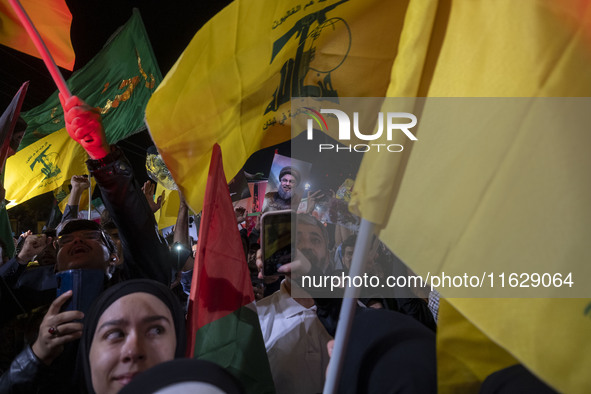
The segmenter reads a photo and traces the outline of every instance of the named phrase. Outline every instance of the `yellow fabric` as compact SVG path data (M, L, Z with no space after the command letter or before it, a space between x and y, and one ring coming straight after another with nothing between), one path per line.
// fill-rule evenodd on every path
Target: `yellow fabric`
M57 65L69 70L74 68L75 56L70 37L70 29L72 18L71 14L64 0L20 0L20 2L39 33ZM0 6L0 44L7 46L35 57L41 57L37 50L8 1L1 1Z
M560 271L566 267L591 261L587 240L591 223L591 191L588 179L591 157L585 151L591 142L591 135L558 125L551 132L541 135L530 129L532 111L523 111L523 126L512 136L502 130L482 136L476 128L472 135L421 133L421 108L413 108L419 117L418 139L403 155L365 154L352 197L354 208L365 218L381 226L380 238L417 273L440 272L451 266L469 271L509 271L510 260L529 263L532 269ZM418 21L412 11L436 5L419 0L410 3L387 96L472 97L536 97L591 96L591 54L589 36L591 29L591 8L589 2L522 1L439 1L432 25L426 17ZM585 313L589 300L571 299L448 299L458 312L448 316L449 308L442 308L438 342L440 353L459 360L454 371L440 360L439 392L477 392L479 381L493 370L507 366L508 356L496 351L483 366L481 346L491 347L488 337L546 382L561 392L583 393L591 391L591 343L588 339L591 320ZM471 346L455 346L463 341L463 316L485 335L475 335ZM504 147L503 154L488 148L492 143ZM564 126L567 114L555 113Z
M165 194L161 208L154 213L159 230L175 225L177 220L180 201L177 191L164 188L159 182L156 187L155 198L161 195L164 190Z
M38 195L54 190L70 180L72 176L87 173L85 161L89 158L83 148L70 138L66 130L62 129L34 143L19 151L8 159L6 163L5 179L6 199L10 201L6 208L10 208Z
M227 180L232 179L252 153L260 149L290 139L290 97L329 95L335 92L340 97L379 97L384 96L403 21L408 1L356 0L339 0L295 2L291 0L237 0L224 9L199 31L151 98L146 109L146 119L151 135L174 179L186 197L190 207L197 213L201 210L212 146L217 142L226 154L223 159Z
M483 380L492 373L500 369L519 363L515 358L485 335L472 324L444 299L440 300L437 340L437 366L439 393L477 393ZM489 299L475 300L475 305L484 309L483 303L489 303ZM513 330L514 326L509 326L508 330Z
M560 392L569 393L588 393L591 387L588 370L590 345L588 339L591 314L591 304L589 299L447 299L454 307L445 307L441 310L438 332L438 380L440 393L477 393L479 383L490 373L513 364L511 355L540 378ZM471 382L473 390L463 390ZM457 374L469 374L460 379ZM458 310L466 319L460 316Z

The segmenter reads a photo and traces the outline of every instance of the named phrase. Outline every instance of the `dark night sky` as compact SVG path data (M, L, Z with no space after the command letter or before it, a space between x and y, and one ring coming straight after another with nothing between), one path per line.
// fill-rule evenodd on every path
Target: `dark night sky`
M99 51L110 36L129 19L133 8L139 9L163 76L169 70L200 27L227 4L229 0L173 0L169 1L143 0L109 0L99 1L65 0L72 14L71 38L76 56L75 70L81 68ZM5 108L22 83L27 80L31 80L23 110L27 110L42 103L56 88L41 60L0 45L0 108ZM69 78L70 72L62 69L65 78Z

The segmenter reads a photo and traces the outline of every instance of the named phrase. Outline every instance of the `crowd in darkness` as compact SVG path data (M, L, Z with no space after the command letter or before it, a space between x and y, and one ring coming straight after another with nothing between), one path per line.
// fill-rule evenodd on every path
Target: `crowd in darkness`
M150 181L140 186L122 149L107 144L99 116L75 96L62 101L68 133L89 153L87 165L100 190L106 208L99 221L80 219L78 210L81 194L91 186L88 176L74 176L71 180L72 190L60 224L37 234L28 231L15 240L17 253L1 263L0 334L0 393L146 393L183 383L187 392L242 393L245 387L231 373L215 363L185 358L187 298L191 290L195 240L189 237L188 224L189 209L181 193L177 222L173 233L165 238L159 230L153 214L161 207L161 199L153 200L154 186ZM301 173L295 166L285 166L278 175L278 191L266 194L262 213L292 209L296 227L294 255L272 275L263 275L260 222L253 228L240 228L245 221L244 210L236 209L236 230L240 233L255 295L257 312L276 393L322 393L339 318L341 298L325 298L320 294L294 292L297 283L291 274L297 271L313 275L336 275L349 272L356 243L357 230L320 221L314 214L316 203L326 197L322 192L310 193L303 205L297 190L303 181ZM358 299L348 350L339 384L339 393L428 393L437 391L437 376L435 343L438 313L438 293L419 288L412 296L390 296L378 293L365 293ZM366 260L367 272L380 278L409 270L374 236ZM496 392L494 385L507 382L497 376L482 391ZM521 375L529 377L527 370L518 370ZM70 285L76 293L63 290Z

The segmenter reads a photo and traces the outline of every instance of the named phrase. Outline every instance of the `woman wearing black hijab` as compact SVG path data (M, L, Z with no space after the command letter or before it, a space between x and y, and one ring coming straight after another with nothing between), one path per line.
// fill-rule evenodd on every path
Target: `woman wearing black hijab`
M138 374L159 363L185 356L185 322L183 310L178 300L169 288L156 281L143 279L125 281L107 289L99 296L86 317L82 337L80 341L79 353L88 392L98 394L117 393Z
M184 358L186 359L177 359L159 364L138 376L129 384L124 387L120 394L133 394L137 393L148 394L194 394L198 393L209 394L245 394L244 390L239 380L221 366L209 361Z
M383 394L387 393L406 394L423 393L428 394L437 392L436 375L436 350L435 333L420 322L411 317L398 312L382 309L360 308L355 316L347 349L338 392L342 394Z

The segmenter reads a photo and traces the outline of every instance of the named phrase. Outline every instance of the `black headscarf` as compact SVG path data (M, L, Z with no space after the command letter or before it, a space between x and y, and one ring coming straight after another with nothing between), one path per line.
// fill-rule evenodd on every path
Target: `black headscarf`
M436 393L436 354L435 333L419 322L412 318L397 312L381 309L362 308L356 313L347 349L338 392L344 394L371 393Z
M186 358L168 361L157 365L143 372L136 377L120 391L120 394L132 394L136 393L149 394L157 392L163 389L175 390L175 392L189 392L196 393L203 392L193 386L180 391L179 385L194 383L205 383L219 389L223 392L229 394L243 394L244 390L239 380L226 370L220 366L212 362L204 360Z
M522 364L517 364L497 371L488 376L483 382L480 388L479 394L499 394L522 393L551 394L559 393L556 391L528 370Z
M100 318L104 312L109 306L122 297L135 293L147 293L153 295L159 299L168 307L171 312L175 328L176 340L175 358L183 357L185 352L185 345L186 341L185 332L185 323L184 312L179 301L169 288L154 280L146 279L135 279L121 282L105 290L96 300L85 317L83 334L80 341L79 352L79 360L82 365L88 393L95 393L92 384L89 357L91 344Z

